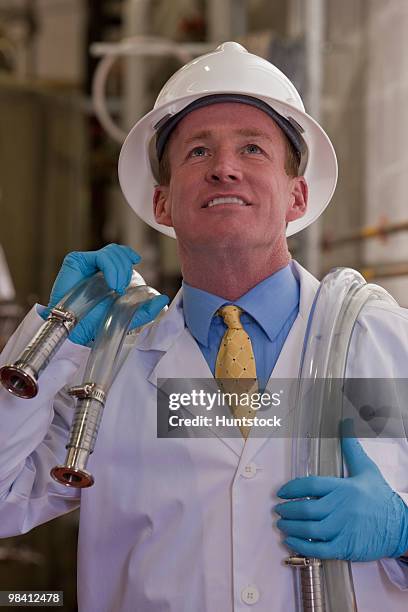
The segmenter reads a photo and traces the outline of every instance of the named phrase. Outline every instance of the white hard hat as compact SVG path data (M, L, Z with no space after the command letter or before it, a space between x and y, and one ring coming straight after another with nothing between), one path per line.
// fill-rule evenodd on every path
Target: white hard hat
M229 98L258 106L270 114L290 139L301 156L300 168L308 183L309 195L307 211L303 217L289 223L287 229L287 237L310 225L323 211L330 201L337 182L337 160L331 141L317 122L306 113L300 96L293 84L283 73L268 61L250 53L238 43L226 42L210 53L198 57L181 68L166 83L159 94L153 109L136 123L128 135L121 149L118 168L120 185L124 195L130 205L145 222L164 234L175 237L175 229L156 223L153 212L153 187L158 184L158 163L157 140L169 124L173 124L186 113L198 106L196 101L217 96L224 100Z

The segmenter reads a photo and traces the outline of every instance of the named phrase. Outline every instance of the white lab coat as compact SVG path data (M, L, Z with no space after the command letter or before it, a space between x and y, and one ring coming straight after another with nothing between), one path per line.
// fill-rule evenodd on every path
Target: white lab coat
M277 518L271 511L279 487L291 478L290 463L291 442L287 439L260 439L222 438L156 439L156 378L207 378L211 376L207 363L185 325L179 293L164 317L122 351L122 365L110 391L96 447L88 465L95 478L95 486L81 491L66 488L50 479L49 469L64 460L67 431L72 415L72 400L63 392L54 397L63 386L79 382L89 350L67 341L40 378L40 394L32 400L19 400L1 391L0 534L5 537L26 532L38 524L80 506L78 566L78 599L80 612L239 612L250 609L256 612L294 612L295 605L291 570L282 564L289 551L281 544L282 536L274 524ZM386 305L383 312L369 308L361 315L351 349L348 376L407 377L408 310ZM353 564L353 574L359 611L381 612L386 609L400 612L408 610L408 569L392 560ZM295 262L292 266L301 283L300 310L272 374L274 378L296 378L309 310L319 282ZM364 445L389 482L408 504L408 456L406 440L396 439L390 442L370 440ZM4 352L4 360L18 353L42 322L34 310L29 314ZM390 352L389 372L377 371L381 351Z

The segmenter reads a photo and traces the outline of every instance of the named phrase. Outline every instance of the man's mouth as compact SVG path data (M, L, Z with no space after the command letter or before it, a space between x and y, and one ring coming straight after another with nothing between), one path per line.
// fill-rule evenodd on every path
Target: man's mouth
M203 208L211 208L223 204L231 204L241 206L246 206L251 205L243 199L239 197L235 196L224 196L222 197L216 197L210 200L205 204Z

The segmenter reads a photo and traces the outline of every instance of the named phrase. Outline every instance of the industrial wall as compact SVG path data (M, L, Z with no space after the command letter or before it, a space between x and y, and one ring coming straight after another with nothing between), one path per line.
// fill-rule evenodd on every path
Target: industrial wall
M408 110L405 102L407 86L406 32L408 27L408 6L402 1L385 2L370 0L346 1L341 3L327 2L327 38L323 51L325 59L325 73L323 103L325 126L334 142L339 161L339 183L332 203L323 217L323 272L336 265L349 265L360 269L370 281L377 282L389 290L401 304L408 305L407 262L407 208L405 192L407 162L404 145L407 133ZM363 228L369 228L378 236L363 240L351 235ZM405 225L405 230L390 234L386 232L389 225Z

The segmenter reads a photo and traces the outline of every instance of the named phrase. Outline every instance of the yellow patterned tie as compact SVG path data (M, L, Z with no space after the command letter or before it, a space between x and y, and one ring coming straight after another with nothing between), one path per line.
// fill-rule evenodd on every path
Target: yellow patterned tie
M245 393L249 395L257 391L258 387L256 377L256 365L251 341L240 320L242 309L234 305L228 305L219 309L217 313L222 317L226 325L227 329L221 342L216 361L215 374L216 379L221 379L220 386L225 393ZM251 418L257 413L247 405L229 405L234 418L246 417ZM251 428L243 425L239 428L245 440Z

